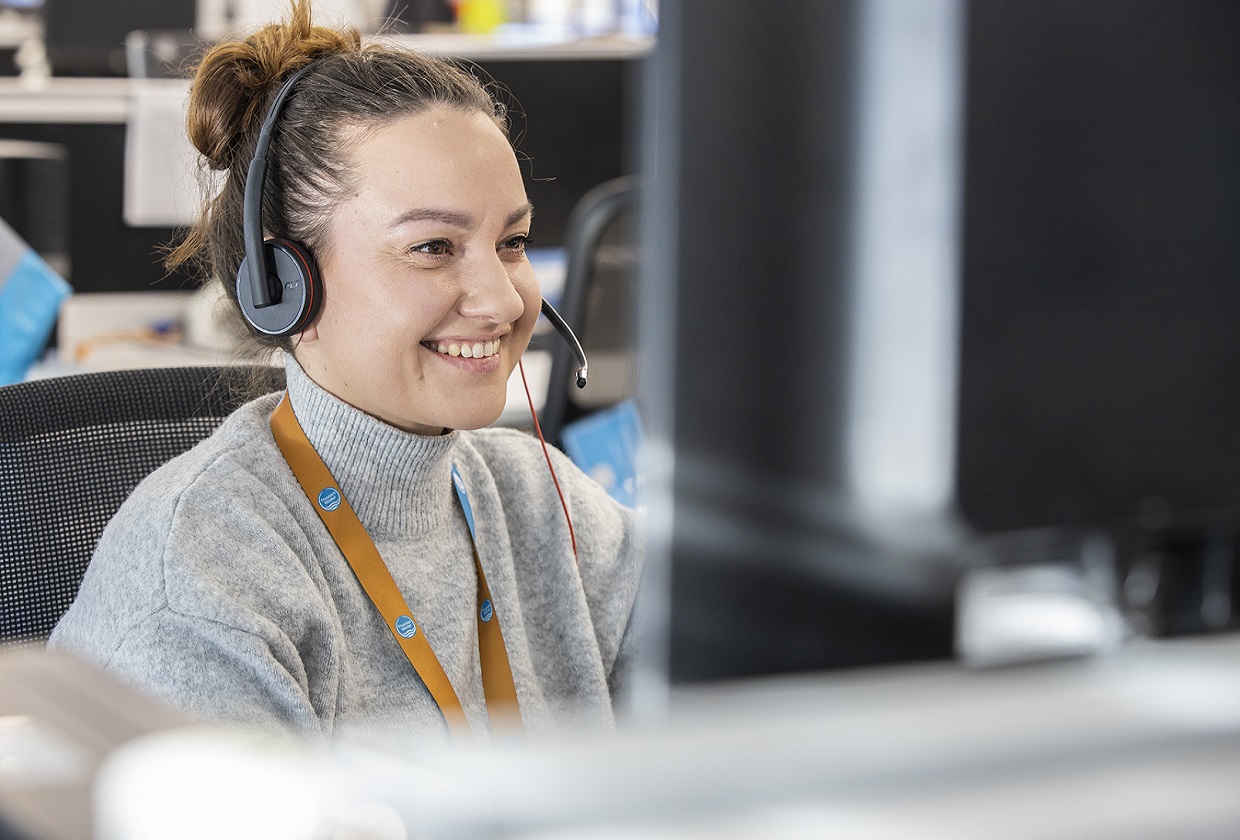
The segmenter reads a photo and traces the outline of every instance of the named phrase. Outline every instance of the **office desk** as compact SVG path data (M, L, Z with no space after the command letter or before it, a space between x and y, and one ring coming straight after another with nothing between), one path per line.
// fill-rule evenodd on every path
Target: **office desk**
M112 748L157 729L187 725L186 719L69 655L45 653L34 648L0 649L0 837L33 838L40 840L87 840L92 837L91 788L93 776Z
M131 81L123 78L57 78L35 79L4 77L0 79L0 125L0 131L12 124L105 124L123 125L128 118Z
M129 86L125 79L49 79L38 81L0 77L0 138L56 144L64 149L68 196L60 199L69 210L62 223L68 242L68 278L78 291L101 291L122 289L181 288L188 284L188 276L178 275L164 279L165 272L159 262L159 248L174 238L174 227L134 229L122 222L123 168ZM27 196L28 201L37 201L39 196Z

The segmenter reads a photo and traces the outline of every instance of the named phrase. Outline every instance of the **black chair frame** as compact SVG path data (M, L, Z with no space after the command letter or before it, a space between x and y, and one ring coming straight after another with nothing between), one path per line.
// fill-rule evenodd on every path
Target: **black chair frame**
M602 236L612 222L625 213L636 212L639 176L631 175L610 180L594 188L579 200L571 213L565 238L567 261L563 298L558 310L568 323L578 330L588 356L590 348L590 335L581 328L585 315L595 257ZM557 341L552 347L552 365L546 402L540 416L540 424L547 440L558 442L563 426L583 413L574 410L570 388L577 388L572 379L576 363L567 347Z

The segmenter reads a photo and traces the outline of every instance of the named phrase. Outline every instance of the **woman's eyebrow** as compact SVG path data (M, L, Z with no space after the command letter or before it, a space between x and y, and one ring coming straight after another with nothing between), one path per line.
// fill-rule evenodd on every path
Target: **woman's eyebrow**
M475 227L476 223L473 217L465 213L441 208L414 208L399 215L389 224L389 228L395 228L405 224L422 221L433 221L468 230ZM508 215L504 227L512 226L528 216L532 218L534 211L532 203L527 202Z
M528 216L532 218L534 214L534 208L531 202L527 202L510 214L505 223L505 227L510 227Z
M434 221L459 228L468 229L475 227L476 223L472 216L465 213L439 208L414 208L399 215L389 224L389 228L395 228L405 224L421 221Z

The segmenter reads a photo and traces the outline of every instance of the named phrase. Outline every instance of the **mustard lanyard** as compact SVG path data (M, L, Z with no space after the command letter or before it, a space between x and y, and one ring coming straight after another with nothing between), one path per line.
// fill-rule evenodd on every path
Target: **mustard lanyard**
M430 692L453 732L459 736L471 733L460 700L427 639L365 529L296 418L286 393L269 421L276 441L302 488L423 683ZM470 531L478 583L477 614L480 659L484 694L493 733L520 731L521 721L514 682L498 618L478 554L474 518L463 481L454 464L452 471L452 482Z

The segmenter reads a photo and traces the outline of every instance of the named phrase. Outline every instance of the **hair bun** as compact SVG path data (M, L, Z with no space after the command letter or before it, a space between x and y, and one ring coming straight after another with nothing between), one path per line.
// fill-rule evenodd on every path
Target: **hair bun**
M354 29L341 31L311 25L309 0L293 0L291 17L286 22L265 26L243 40L221 42L208 51L198 66L191 89L187 120L188 137L213 170L227 170L236 163L238 156L252 147L261 123L263 107L282 81L297 70L323 55L359 51L361 43L360 34Z

